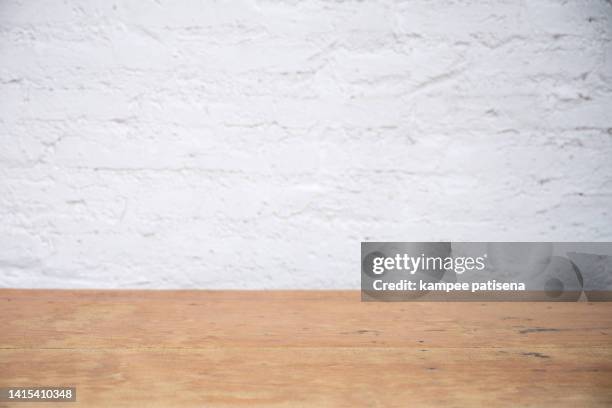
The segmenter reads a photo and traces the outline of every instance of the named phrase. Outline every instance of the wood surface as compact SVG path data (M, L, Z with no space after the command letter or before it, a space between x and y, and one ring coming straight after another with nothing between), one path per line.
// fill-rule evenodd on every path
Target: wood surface
M358 291L90 291L12 290L0 290L0 386L77 386L77 403L0 403L2 407L278 407L464 407L477 406L566 407L612 406L612 303L361 303Z

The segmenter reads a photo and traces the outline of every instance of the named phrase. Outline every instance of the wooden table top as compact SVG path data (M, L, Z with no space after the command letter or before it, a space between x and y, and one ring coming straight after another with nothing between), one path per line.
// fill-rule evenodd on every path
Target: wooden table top
M1 319L0 342L0 387L74 385L77 389L77 403L1 403L0 406L105 407L329 407L506 406L561 407L612 406L612 303L361 303L358 291L83 291L17 290L0 290Z

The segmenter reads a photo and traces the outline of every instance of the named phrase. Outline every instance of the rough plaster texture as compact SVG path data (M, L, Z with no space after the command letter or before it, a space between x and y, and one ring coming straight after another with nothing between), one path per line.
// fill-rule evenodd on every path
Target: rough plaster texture
M0 287L359 288L360 240L612 240L612 5L605 1L295 1L4 1L0 5Z

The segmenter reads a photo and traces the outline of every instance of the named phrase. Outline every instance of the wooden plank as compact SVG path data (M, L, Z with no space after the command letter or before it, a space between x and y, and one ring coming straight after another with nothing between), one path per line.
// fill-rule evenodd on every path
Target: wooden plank
M145 406L150 407L223 407L232 406L287 407L306 406L331 407L382 406L386 407L429 406L610 406L612 402L612 352L608 349L550 349L525 347L521 349L388 348L247 348L224 347L203 349L0 350L0 382L23 385L40 384L67 384L76 386L79 405L89 407Z
M97 348L120 347L296 346L387 347L486 347L520 347L527 343L550 347L599 347L612 345L612 303L361 303L357 292L330 292L282 291L275 292L205 291L140 292L136 291L32 291L4 290L0 293L4 329L0 334L0 348L55 348L78 347Z
M297 291L259 292L221 291L46 291L0 290L0 386L75 385L79 403L54 403L53 407L173 407L203 407L253 406L269 407L344 406L535 406L612 406L612 303L360 303L358 292L319 292ZM38 403L18 403L15 407L42 406Z

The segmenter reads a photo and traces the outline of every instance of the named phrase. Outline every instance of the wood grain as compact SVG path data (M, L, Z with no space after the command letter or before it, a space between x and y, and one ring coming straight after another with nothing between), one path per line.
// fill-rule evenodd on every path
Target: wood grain
M0 385L76 385L79 402L52 406L119 407L211 407L242 406L280 407L313 406L460 406L612 406L612 303L361 303L358 292L276 291L272 292L222 291L37 291L1 290ZM18 403L18 407L42 405Z

